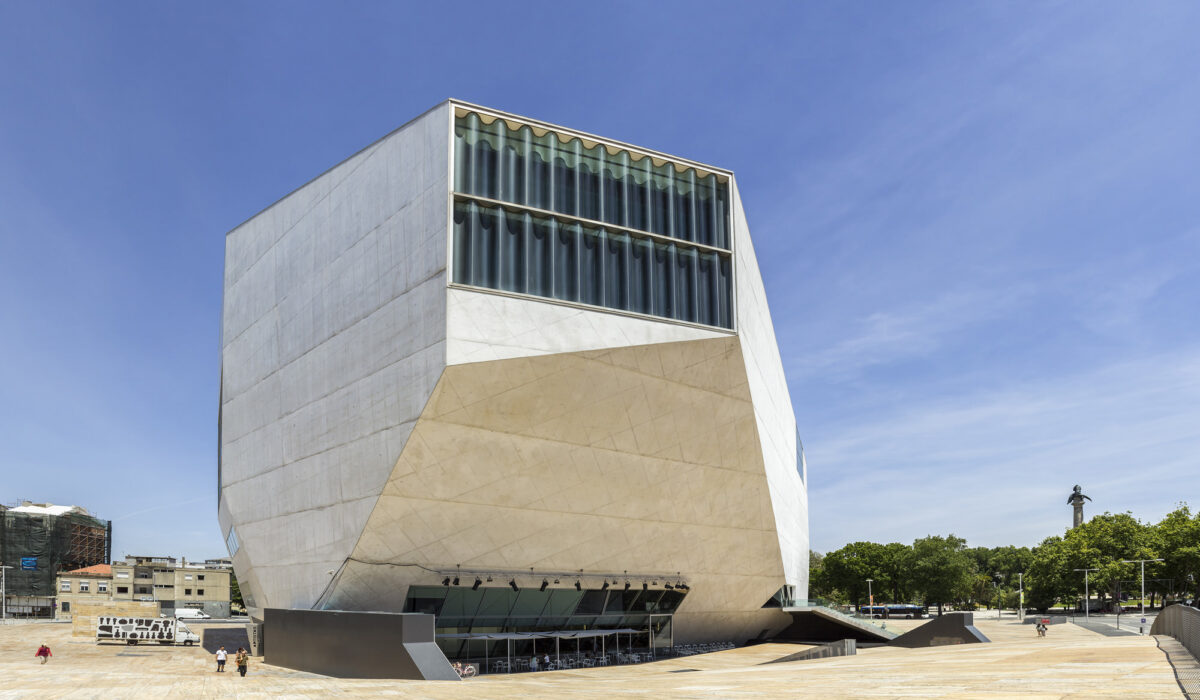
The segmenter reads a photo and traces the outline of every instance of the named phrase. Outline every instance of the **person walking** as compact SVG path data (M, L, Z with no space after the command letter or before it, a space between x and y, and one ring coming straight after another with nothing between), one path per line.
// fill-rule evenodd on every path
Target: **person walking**
M227 652L222 645L217 651L215 655L217 666L217 672L223 672L227 661Z
M235 656L235 662L238 671L241 677L245 677L248 665L248 654L244 648L239 647Z
M38 648L35 654L35 658L41 657L41 664L45 664L48 660L52 653L50 649L47 645L43 644Z

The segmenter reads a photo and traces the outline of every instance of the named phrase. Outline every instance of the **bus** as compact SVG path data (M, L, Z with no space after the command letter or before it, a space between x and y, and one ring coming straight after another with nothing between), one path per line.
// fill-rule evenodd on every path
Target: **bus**
M894 618L924 618L927 614L926 606L914 604L889 604L885 605L859 605L858 612L862 615L883 619Z

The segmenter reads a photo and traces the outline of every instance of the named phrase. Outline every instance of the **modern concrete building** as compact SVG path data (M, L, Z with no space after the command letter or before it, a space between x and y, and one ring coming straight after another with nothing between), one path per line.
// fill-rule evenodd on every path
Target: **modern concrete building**
M219 519L250 615L261 618L264 608L432 612L440 634L596 628L637 630L642 645L768 637L791 622L778 605L808 593L808 537L805 463L746 216L732 172L577 131L457 101L446 101L362 150L228 233L226 241L220 410ZM461 638L443 637L443 648L453 657Z

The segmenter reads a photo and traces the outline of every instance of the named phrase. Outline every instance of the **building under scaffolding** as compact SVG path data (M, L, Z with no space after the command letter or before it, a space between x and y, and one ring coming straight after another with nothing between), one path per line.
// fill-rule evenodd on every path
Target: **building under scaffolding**
M55 578L58 573L109 562L111 558L111 522L93 517L86 509L76 506L60 506L49 504L37 504L26 501L15 507L0 506L0 563L8 567L5 578L5 600L9 616L53 616Z

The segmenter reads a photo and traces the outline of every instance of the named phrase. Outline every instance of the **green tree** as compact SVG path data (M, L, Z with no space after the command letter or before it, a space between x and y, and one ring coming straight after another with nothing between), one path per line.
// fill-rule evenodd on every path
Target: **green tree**
M1160 556L1165 559L1162 568L1163 576L1170 579L1173 583L1169 587L1172 593L1188 591L1193 599L1200 599L1200 512L1193 515L1185 503L1181 503L1178 508L1165 516L1155 527L1161 548Z
M895 581L896 576L904 575L904 565L895 561L905 546L900 545L901 551L891 545L884 545L872 542L855 542L825 555L821 567L820 588L828 595L842 602L865 604L868 599L868 590L872 591L880 602L887 600L894 593L903 589L903 584ZM868 586L867 579L873 579L872 585Z
M914 541L912 548L912 561L913 585L923 596L927 604L936 604L940 616L943 611L943 606L946 602L965 600L971 596L975 570L975 560L966 552L966 541L951 534L947 537L931 536Z
M1067 532L1064 538L1071 569L1096 568L1089 576L1089 592L1097 595L1102 603L1107 596L1117 597L1119 590L1130 590L1128 582L1123 587L1121 581L1131 582L1137 579L1140 569L1135 564L1124 564L1121 560L1149 559L1156 558L1159 550L1158 533L1154 528L1141 522L1128 513L1113 514L1106 512ZM1159 571L1156 564L1148 563L1146 567L1147 580L1156 578ZM1084 589L1083 576L1078 572L1074 572L1078 580L1074 591L1081 594Z
M231 603L241 607L244 609L245 607L240 588L236 575L232 569L230 571L230 589Z
M1055 605L1058 600L1074 594L1073 580L1075 575L1071 570L1067 549L1064 539L1058 536L1047 537L1040 545L1032 549L1032 556L1026 578L1027 602L1030 607L1044 612Z

